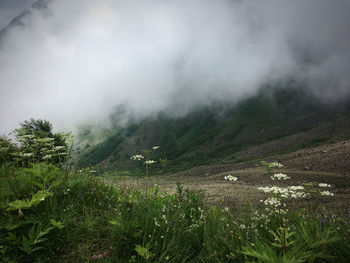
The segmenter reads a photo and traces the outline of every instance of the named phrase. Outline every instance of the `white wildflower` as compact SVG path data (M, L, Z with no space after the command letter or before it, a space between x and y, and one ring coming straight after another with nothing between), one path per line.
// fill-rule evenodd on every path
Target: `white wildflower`
M280 200L274 197L270 197L264 201L264 204L268 206L270 206L277 207L281 205L281 204Z
M269 163L265 161L260 162L266 167L270 169L275 168L282 168L283 166L283 165L277 162L271 162Z
M320 192L321 195L326 196L334 196L334 193L332 193L328 191L324 191Z
M138 155L131 156L130 159L133 160L139 161L143 159L145 157L143 156L138 154Z
M262 191L266 193L278 194L280 195L284 194L288 194L288 188L283 188L275 186L271 186L273 187L258 187L258 190Z
M58 151L63 149L66 147L64 146L56 146L52 149L55 151Z
M286 180L291 178L285 174L280 173L276 173L278 174L275 174L272 176L271 177L272 180Z
M224 177L225 180L230 181L234 181L234 182L238 180L238 178L234 176L230 175L228 175Z
M154 224L159 227L160 225L157 221L155 217L154 219Z
M326 183L319 183L318 186L323 188L330 187L331 187L331 185Z
M309 195L308 193L300 192L292 192L291 194L290 192L290 197L294 199L307 197Z
M42 157L42 161L43 160L51 159L52 157L52 155L44 155L46 156Z
M308 194L301 191L305 189L304 188L303 186L290 186L286 188L285 188L274 186L270 187L259 187L258 190L262 191L265 193L276 195L282 198L300 198L308 196Z
M56 139L52 138L47 137L43 138L38 138L37 140L38 142L47 143L52 142Z
M304 187L302 186L289 186L288 189L292 191L304 190Z
M288 210L280 209L276 209L275 208L274 213L284 215L282 214L287 214Z
M159 149L159 146L156 146L152 147L153 150L155 150Z
M152 160L148 160L143 163L147 165L156 163L156 161Z
M31 135L23 135L19 137L25 139L30 139L34 138L34 135L30 134Z

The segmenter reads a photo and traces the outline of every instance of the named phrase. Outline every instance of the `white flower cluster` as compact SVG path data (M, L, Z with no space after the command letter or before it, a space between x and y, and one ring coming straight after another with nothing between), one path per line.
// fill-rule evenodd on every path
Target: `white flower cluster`
M286 214L288 211L288 209L285 209L286 205L285 203L282 203L280 199L275 197L270 197L265 200L261 200L259 201L263 202L266 207L265 209L267 213L271 216L271 215L276 214ZM259 216L251 218L255 220L260 220L264 218L265 217L264 221L267 225L270 220L267 218L270 216L264 214L260 217Z
M304 187L302 186L289 186L288 188L293 191L304 190Z
M39 142L44 143L49 143L54 141L55 139L54 138L46 137L45 138L41 138L35 139Z
M271 176L272 181L273 180L286 180L291 178L285 174L281 173L278 173Z
M144 157L144 156L138 154L138 155L131 156L130 159L133 160L139 161L145 158Z
M155 150L159 149L159 146L156 146L152 147L153 150Z
M147 165L156 163L156 161L152 160L148 160L143 163Z
M282 168L283 166L283 165L277 162L272 162L268 165L272 168Z
M326 196L334 196L334 193L332 193L328 191L324 191L320 192L321 195Z
M267 198L267 199L263 201L266 206L268 206L279 207L281 204L280 200L278 198L272 197L271 197Z
M44 155L46 156L42 157L42 161L43 160L51 159L52 157L52 155Z
M288 193L288 188L283 188L275 186L270 187L266 186L268 187L258 187L258 190L262 191L266 193L270 193L279 195L280 194L284 194Z
M334 193L332 193L328 191L323 191L319 193L323 196L334 196ZM330 188L331 186L330 184L324 183L319 183L318 186L322 188Z
M66 146L57 146L53 147L54 152L55 151L58 151L66 148L64 147Z
M289 195L290 193L290 197L294 199L307 197L309 194L304 192L290 192Z
M230 181L234 181L234 182L238 180L238 178L234 176L230 175L228 175L224 177L225 180Z
M20 138L27 139L33 139L34 137L34 135L30 134L26 135L22 135L18 137Z
M278 209L273 210L275 211L270 211L276 214L280 214L283 215L287 214L288 210L289 209L285 209L278 208Z
M270 193L281 197L282 198L302 198L308 196L308 193L302 192L304 189L304 187L302 186L290 186L285 188L274 186L270 187L260 187L257 189L266 193Z
M290 198L295 198L293 199L299 198L303 198L308 196L310 194L308 193L303 192L304 188L303 186L289 186L288 188L287 186L288 192L288 194Z
M269 163L265 161L260 162L266 167L270 169L275 168L282 168L283 166L283 165L277 162L271 162Z

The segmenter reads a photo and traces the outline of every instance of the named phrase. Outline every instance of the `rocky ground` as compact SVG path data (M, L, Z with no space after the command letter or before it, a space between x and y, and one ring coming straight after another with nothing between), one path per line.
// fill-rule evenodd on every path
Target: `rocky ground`
M261 205L259 201L267 196L257 189L260 186L272 185L269 175L261 164L261 159L256 160L237 164L237 163L224 165L202 166L193 168L179 173L160 176L150 176L147 183L148 186L159 185L160 189L166 192L175 192L177 182L181 182L186 188L203 191L207 205L232 206L239 208L249 205L257 206ZM285 166L277 171L292 177L280 186L284 186L297 185L302 182L309 182L326 183L332 186L329 190L336 195L332 197L317 196L312 199L318 208L324 208L339 212L346 212L350 210L350 140L347 140L308 149L299 150L293 153L267 157L265 160L270 161L278 161ZM146 183L145 179L128 179L117 179L113 183L129 187L146 188ZM227 175L232 175L238 177L238 182L228 182L223 177ZM306 199L298 205L308 206L310 199Z

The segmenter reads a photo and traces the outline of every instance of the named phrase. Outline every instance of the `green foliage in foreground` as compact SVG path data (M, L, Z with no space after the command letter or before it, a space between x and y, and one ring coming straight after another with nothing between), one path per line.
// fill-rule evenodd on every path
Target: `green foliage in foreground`
M65 172L51 164L41 163L29 168L16 168L3 166L0 171L1 188L0 195L0 262L87 262L88 255L93 251L109 247L109 234L108 221L114 213L112 208L117 204L117 192L113 187L101 183L96 177L92 177L89 172L83 173L73 173Z
M81 173L65 172L52 165L46 164L38 164L30 168L13 168L6 166L1 167L0 216L0 261L5 262L175 262L337 262L350 262L350 227L348 218L314 214L305 210L291 211L284 215L268 213L264 210L258 211L236 211L230 208L204 208L202 193L187 190L183 185L178 184L176 193L172 195L162 193L157 186L148 187L146 178L144 189L117 188L111 185L107 185L87 171Z

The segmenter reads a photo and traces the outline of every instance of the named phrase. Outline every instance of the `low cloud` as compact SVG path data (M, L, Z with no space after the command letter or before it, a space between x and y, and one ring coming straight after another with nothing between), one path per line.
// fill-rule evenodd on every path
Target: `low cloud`
M48 0L45 7L31 8L29 13L22 17L20 25L11 26L2 34L0 46L0 108L1 134L17 127L19 122L31 118L45 118L61 129L70 129L75 125L87 120L103 120L119 105L126 105L128 111L137 116L145 116L163 110L171 109L174 114L183 114L194 106L208 104L214 101L227 100L235 101L255 93L264 84L276 82L293 77L311 90L317 97L334 101L350 94L349 79L350 57L349 46L350 23L348 13L350 2L346 0L333 1L319 0L300 1L259 0L175 0L126 1L104 0Z

